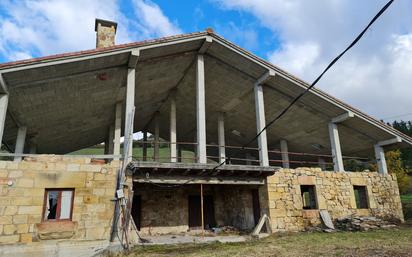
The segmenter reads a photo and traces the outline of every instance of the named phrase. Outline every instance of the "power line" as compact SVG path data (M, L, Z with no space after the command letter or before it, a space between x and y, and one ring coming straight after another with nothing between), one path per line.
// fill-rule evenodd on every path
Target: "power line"
M272 120L253 138L246 144L245 143L244 147L248 146L260 136L266 129L272 125L284 115L285 115L288 110L302 97L310 90L314 87L323 76L337 61L361 39L366 32L371 26L386 10L393 2L395 0L391 0L384 6L383 6L381 10L375 15L369 23L355 39L349 46L334 59L333 59L320 75L319 75L307 89L295 98L292 101L281 113Z

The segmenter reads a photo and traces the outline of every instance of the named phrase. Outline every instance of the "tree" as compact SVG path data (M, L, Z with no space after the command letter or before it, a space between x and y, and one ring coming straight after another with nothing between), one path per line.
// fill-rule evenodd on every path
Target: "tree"
M401 149L401 159L404 166L407 170L407 174L408 173L412 175L412 148L407 148L405 149ZM412 122L410 121L404 121L400 120L402 121L394 121L392 124L393 127L403 133L412 137Z
M400 193L403 194L407 193L409 186L410 180L407 174L407 169L403 166L401 158L401 151L399 150L394 150L392 151L387 151L385 155L387 164L388 172L391 174L395 174L397 178L398 185Z

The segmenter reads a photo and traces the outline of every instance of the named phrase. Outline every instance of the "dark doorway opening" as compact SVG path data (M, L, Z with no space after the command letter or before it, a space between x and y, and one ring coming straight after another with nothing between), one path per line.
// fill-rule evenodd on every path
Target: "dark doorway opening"
M192 229L201 228L201 199L200 195L189 195L188 199L189 215L189 227ZM205 229L209 229L216 226L214 211L214 205L213 196L209 195L205 195L203 198L203 204L204 226Z
M255 226L258 224L260 218L260 214L261 210L260 209L259 194L259 190L257 189L252 189L252 193L253 209L254 220Z
M133 220L135 224L138 231L140 231L141 227L141 196L139 195L134 195L133 198L131 214L132 214Z

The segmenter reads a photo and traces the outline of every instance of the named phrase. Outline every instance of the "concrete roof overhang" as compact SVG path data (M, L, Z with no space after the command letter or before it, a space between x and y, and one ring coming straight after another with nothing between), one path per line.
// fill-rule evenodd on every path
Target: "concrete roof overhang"
M136 69L135 122L134 131L146 130L153 132L153 117L156 112L160 112L160 137L169 139L169 94L175 89L177 102L177 126L178 142L193 142L196 136L195 58L207 39L212 39L205 54L207 143L217 143L217 117L219 112L224 112L226 117L225 127L227 144L241 146L256 135L253 83L270 69L277 74L265 82L264 89L266 120L271 120L296 96L306 88L308 84L213 33L201 32L195 33L74 53L53 56L12 63L0 64L0 73L9 94L9 104L3 142L13 150L18 126L28 126L28 141L36 144L39 153L66 153L103 142L108 136L109 127L113 124L115 104L124 99L127 69L131 51L138 50L140 54ZM399 136L403 140L391 147L407 147L412 145L412 139L380 121L376 120L316 88L308 93L280 120L267 131L269 149L277 149L280 138L288 140L290 151L330 154L328 124L333 118L348 112L354 112L354 117L339 124L339 132L344 155L373 156L373 144ZM233 130L240 132L240 136L233 134Z

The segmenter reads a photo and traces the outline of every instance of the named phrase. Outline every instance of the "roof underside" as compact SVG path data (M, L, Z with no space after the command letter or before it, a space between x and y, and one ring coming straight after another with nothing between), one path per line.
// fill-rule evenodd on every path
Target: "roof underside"
M177 132L178 142L193 142L196 137L195 57L207 36L213 36L213 41L205 55L206 110L208 143L217 143L217 113L226 112L225 128L227 145L243 145L256 135L253 83L271 67L278 74L264 84L264 93L266 120L271 120L295 97L306 88L304 83L213 34L200 33L195 37L176 37L156 43L133 45L105 52L99 52L89 58L57 59L64 62L50 61L49 65L42 60L31 64L17 65L6 67L0 70L7 85L10 97L3 142L13 150L18 126L28 126L27 142L36 144L39 153L56 153L63 154L103 142L108 136L109 127L113 124L115 103L124 100L127 69L131 49L139 48L140 56L136 69L135 122L134 132L146 129L153 133L152 118L156 112L160 111L160 136L168 141L169 135L169 118L170 106L168 97L172 89L177 89ZM410 147L411 139L327 95L317 89L307 94L280 120L272 127L268 129L268 143L270 149L277 149L280 138L289 142L289 151L329 154L330 148L327 123L333 118L350 110L355 112L355 117L340 124L339 130L343 153L347 155L371 156L376 142L401 136L404 140L395 147ZM241 136L233 135L232 130L240 131ZM320 149L314 149L313 144L320 145Z

